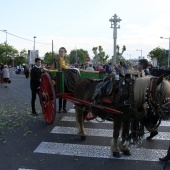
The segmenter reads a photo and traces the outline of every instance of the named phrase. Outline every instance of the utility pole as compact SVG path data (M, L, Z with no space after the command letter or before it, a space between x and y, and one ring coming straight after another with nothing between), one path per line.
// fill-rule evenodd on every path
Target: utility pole
M76 54L76 65L78 63L77 52L77 48L75 46Z
M52 42L52 59L54 59L53 46L53 39Z
M119 26L116 24L122 20L119 18L118 17L116 14L109 20L111 23L111 28L115 28L113 30L113 41L114 39L113 44L114 48L113 49L113 56L114 58L113 59L112 66L116 64L116 45L117 33L117 29L121 28L120 27L120 24Z
M6 32L6 44L5 42L6 50L6 55L5 62L7 65L7 30L3 30L3 32Z
M34 52L35 50L35 40L36 36L32 37L34 38Z

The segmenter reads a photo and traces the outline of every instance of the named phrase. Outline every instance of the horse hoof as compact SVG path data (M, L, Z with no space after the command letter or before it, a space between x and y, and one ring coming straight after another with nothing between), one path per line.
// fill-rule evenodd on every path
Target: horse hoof
M118 152L113 152L113 156L117 158L120 158L121 156L122 155Z
M123 151L123 154L127 156L130 156L131 154L129 150L125 150L127 151Z
M84 141L86 140L86 136L81 136L81 140Z

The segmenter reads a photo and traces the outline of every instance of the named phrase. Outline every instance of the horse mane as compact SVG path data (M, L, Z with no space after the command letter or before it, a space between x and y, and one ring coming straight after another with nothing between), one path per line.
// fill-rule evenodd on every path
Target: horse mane
M146 76L144 77L138 78L135 80L134 89L134 99L136 107L137 108L141 107L144 103L145 102L146 90L149 85L150 81L150 80L152 76Z

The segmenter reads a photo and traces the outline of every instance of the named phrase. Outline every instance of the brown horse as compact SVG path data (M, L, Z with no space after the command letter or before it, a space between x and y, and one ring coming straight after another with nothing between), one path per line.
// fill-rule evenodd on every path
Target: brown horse
M120 152L128 156L131 155L130 149L126 143L126 141L129 136L129 129L131 122L134 118L138 118L139 120L145 118L148 114L153 115L157 115L160 119L162 115L162 108L169 103L168 99L170 98L170 83L162 78L164 77L156 78L149 76L138 78L135 80L129 77L121 77L120 80L115 80L115 76L111 76L108 80L112 82L113 90L109 96L102 96L101 99L100 104L123 112L123 114L113 114L109 113L104 110L95 107L91 107L80 104L75 104L76 116L76 121L79 132L80 138L86 140L86 135L84 129L84 121L89 111L91 111L95 117L97 116L105 120L109 120L113 121L113 136L111 144L111 149L113 156L117 157L121 156ZM84 100L95 102L95 100L92 100L94 91L95 83L99 85L99 82L95 82L90 79L82 79L76 86L74 94L75 97ZM153 123L154 122L143 124L148 127L146 128L151 131L158 126L157 120ZM122 130L121 139L119 142L119 138L120 130ZM126 101L132 100L134 101L129 103L131 104L126 104ZM110 100L106 100L107 97Z

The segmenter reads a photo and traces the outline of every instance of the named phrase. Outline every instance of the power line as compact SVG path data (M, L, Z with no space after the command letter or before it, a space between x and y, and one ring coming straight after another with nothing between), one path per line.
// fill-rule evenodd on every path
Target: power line
M17 35L14 35L15 34L9 33L8 31L7 34L14 36L14 37L20 38L20 39L24 39L24 40L30 41L30 42L34 42L34 41ZM39 43L39 44L44 44L44 45L52 45L47 43L38 42L36 41L36 43ZM0 30L1 31L4 32L3 30ZM5 32L6 33L6 32Z

